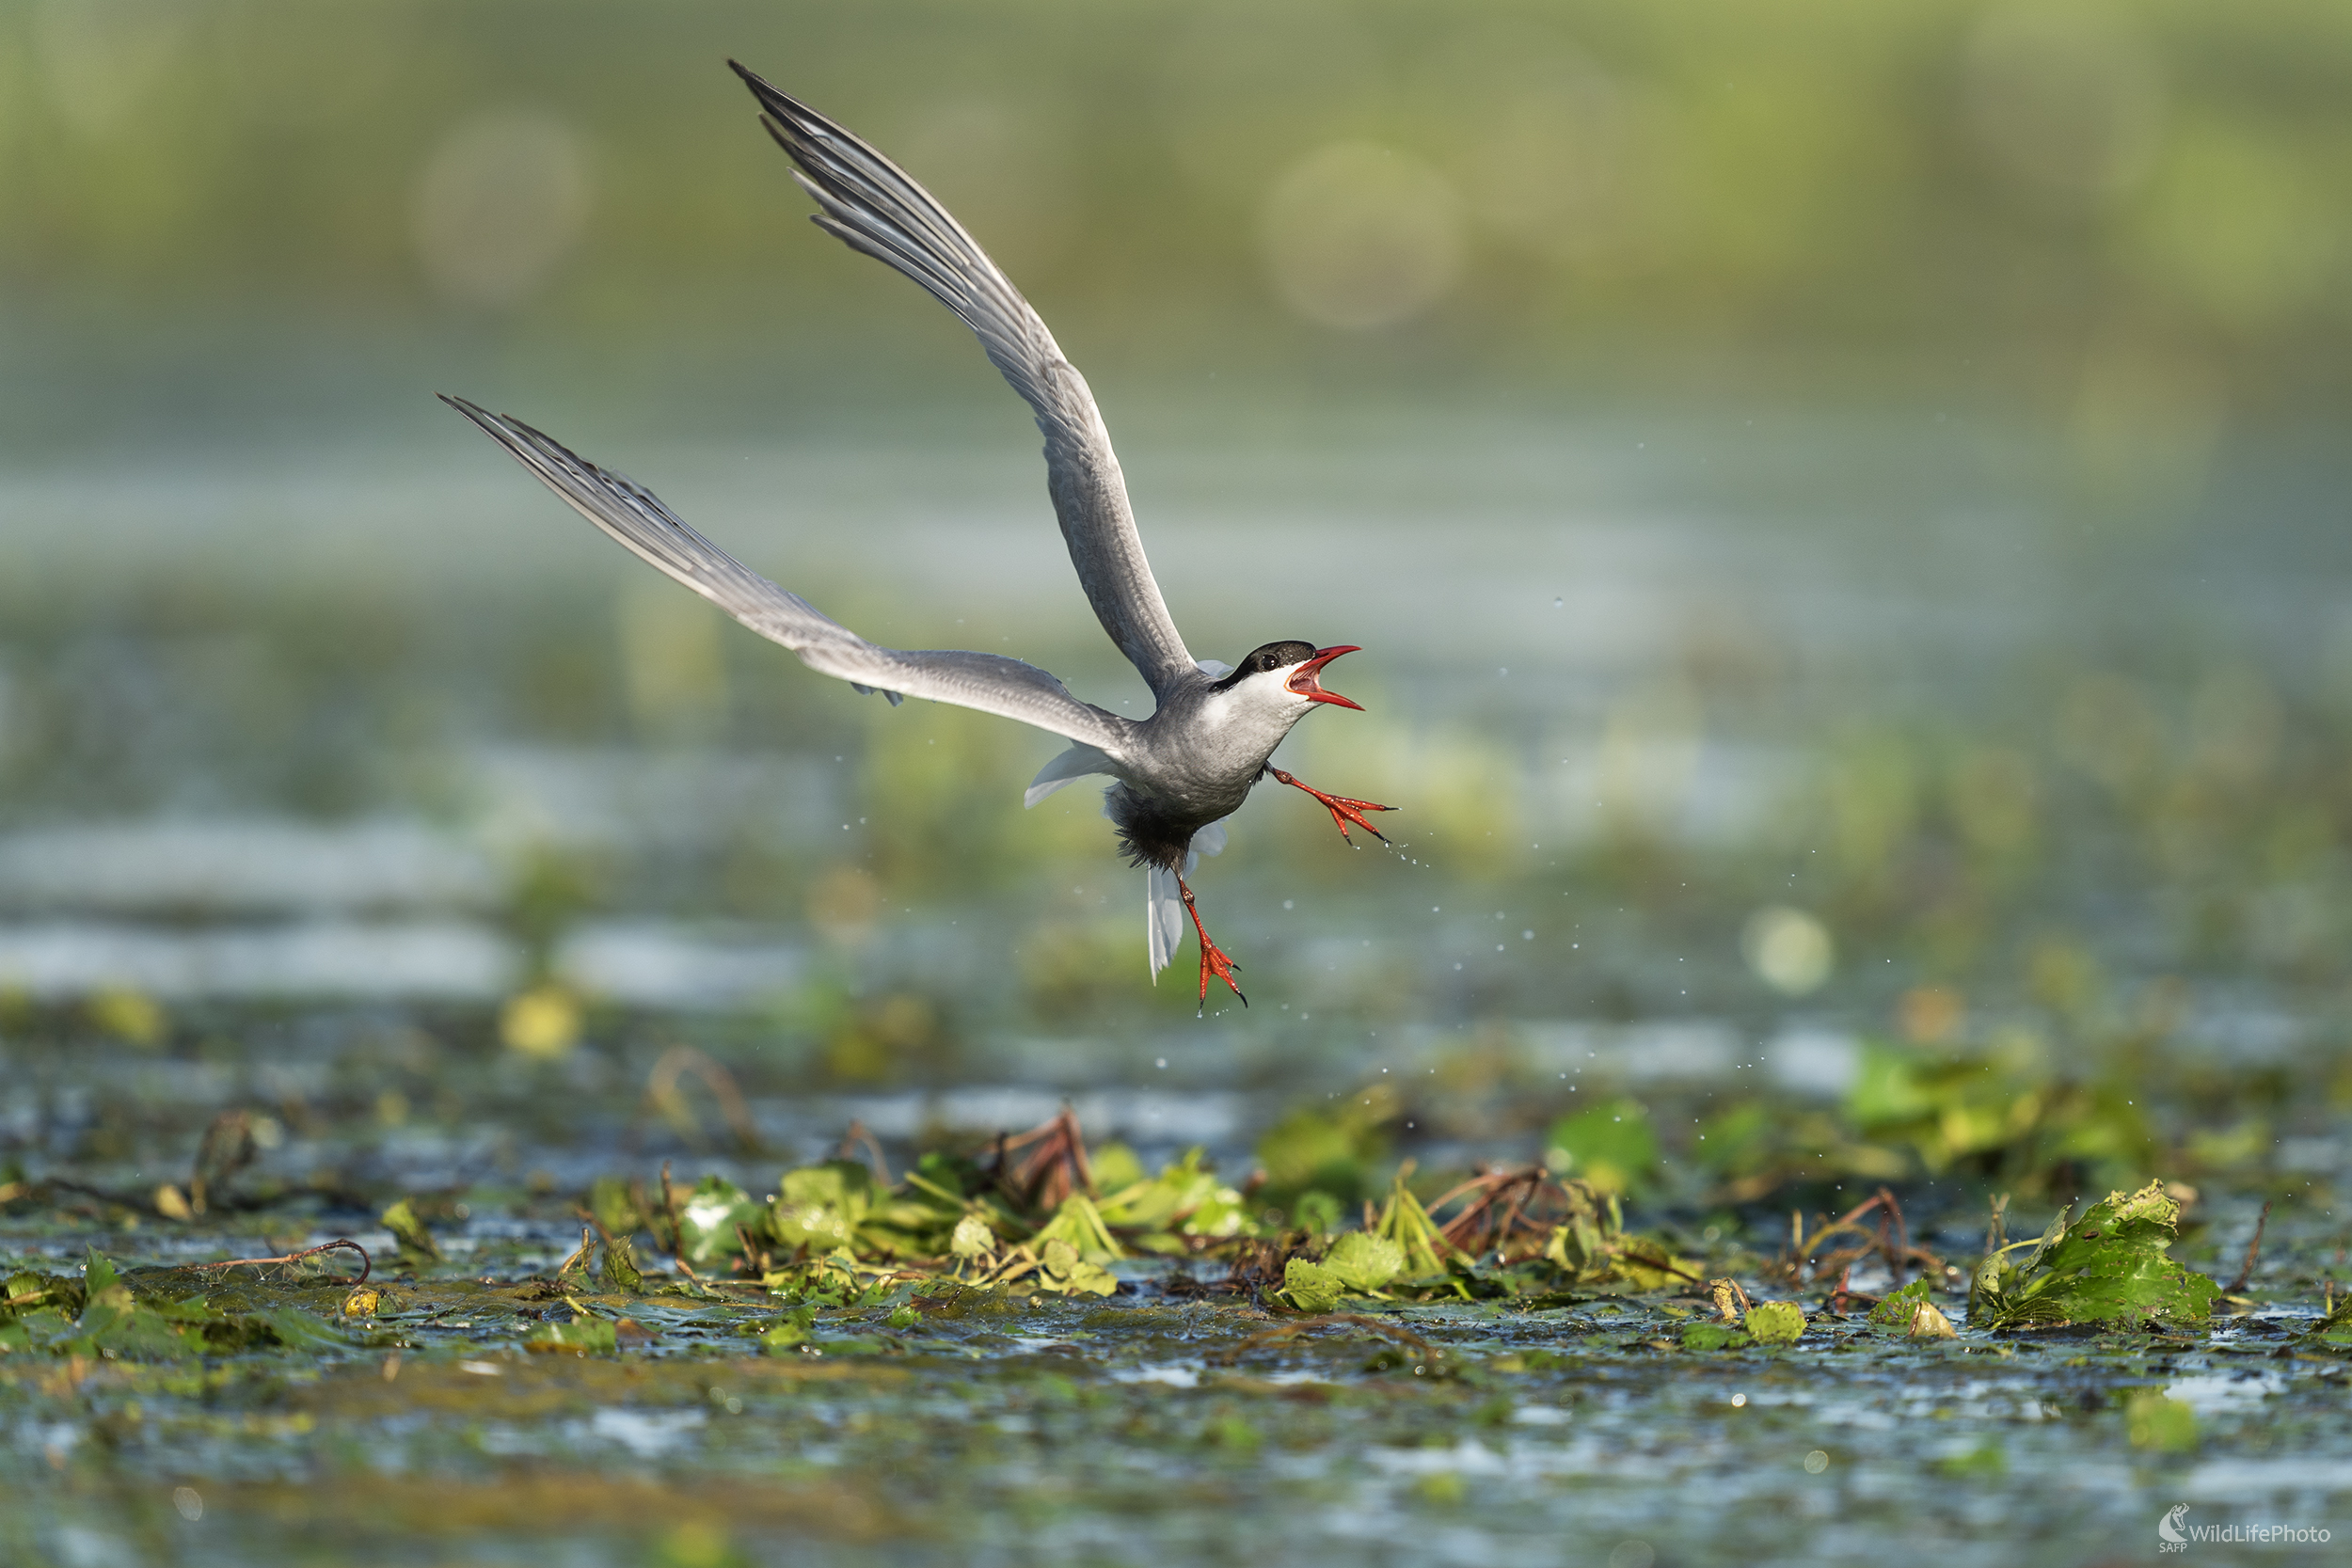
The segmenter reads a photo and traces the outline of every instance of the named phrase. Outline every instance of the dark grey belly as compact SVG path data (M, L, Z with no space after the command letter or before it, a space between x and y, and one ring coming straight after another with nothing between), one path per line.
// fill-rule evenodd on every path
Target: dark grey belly
M1150 795L1120 781L1105 790L1105 800L1122 849L1133 865L1154 864L1180 871L1193 836L1200 829L1231 814L1243 802L1255 780L1255 773L1235 787L1193 791L1178 796Z

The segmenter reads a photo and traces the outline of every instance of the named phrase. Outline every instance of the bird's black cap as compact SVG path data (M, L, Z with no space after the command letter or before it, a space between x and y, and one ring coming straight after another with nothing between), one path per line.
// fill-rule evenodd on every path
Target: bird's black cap
M1249 676L1278 670L1299 663L1312 657L1317 650L1313 644L1296 640L1263 644L1248 655L1232 672L1217 683L1216 689L1229 689Z

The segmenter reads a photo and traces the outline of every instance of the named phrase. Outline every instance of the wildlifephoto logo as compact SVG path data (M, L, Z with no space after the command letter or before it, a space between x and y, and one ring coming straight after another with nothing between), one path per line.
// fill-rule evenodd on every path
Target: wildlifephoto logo
M2176 1504L2158 1519L2159 1554L2182 1554L2194 1544L2253 1544L2274 1545L2328 1544L2332 1538L2328 1528L2262 1524L2194 1525L2187 1523L2190 1505Z

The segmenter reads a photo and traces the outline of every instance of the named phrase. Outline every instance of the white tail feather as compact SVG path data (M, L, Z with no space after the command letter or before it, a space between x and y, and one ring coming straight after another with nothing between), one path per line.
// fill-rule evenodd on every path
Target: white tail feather
M1180 943L1184 921L1181 894L1176 875L1161 866L1147 866L1147 935L1151 976L1155 984L1157 974L1170 964Z
M1147 935L1151 975L1155 984L1158 972L1169 966L1181 942L1184 920L1182 894L1177 874L1156 865L1147 866ZM1227 845L1227 832L1221 820L1207 825L1196 832L1187 852L1183 872L1188 877L1196 868L1200 855L1218 856Z

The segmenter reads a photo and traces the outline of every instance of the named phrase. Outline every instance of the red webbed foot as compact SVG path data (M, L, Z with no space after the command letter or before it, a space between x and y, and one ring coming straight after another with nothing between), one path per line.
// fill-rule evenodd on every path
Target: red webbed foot
M1387 840L1364 816L1364 812L1388 812L1398 808L1365 800L1331 795L1316 789L1279 768L1269 768L1268 771L1278 782L1298 788L1313 797L1329 812L1337 827L1350 846L1359 847L1349 834L1349 824L1360 827L1386 845Z
M1181 876L1177 878L1184 905L1195 927L1200 956L1199 998L1204 1007L1207 985L1213 976L1226 984L1246 1007L1249 1005L1232 975L1239 966L1218 948L1208 936L1198 913L1193 893Z

